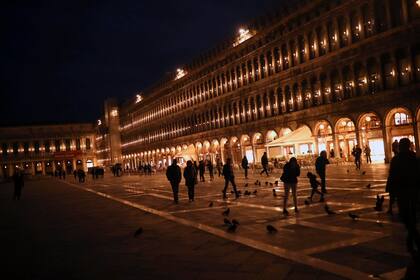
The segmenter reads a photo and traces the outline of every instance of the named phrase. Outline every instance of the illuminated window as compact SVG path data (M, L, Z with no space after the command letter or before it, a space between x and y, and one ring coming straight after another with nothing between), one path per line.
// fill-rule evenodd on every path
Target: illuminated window
M86 138L86 149L89 150L91 149L91 142L89 138Z
M394 116L394 124L398 126L399 125L403 125L412 123L411 118L408 114L402 113L396 113Z

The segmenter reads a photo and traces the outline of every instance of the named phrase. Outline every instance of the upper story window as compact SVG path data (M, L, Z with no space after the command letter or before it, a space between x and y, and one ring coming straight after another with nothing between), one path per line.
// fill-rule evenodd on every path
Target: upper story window
M56 152L60 152L61 149L60 144L60 140L55 140L55 150Z
M91 149L91 143L90 138L86 138L86 149L89 150Z
M81 150L81 143L80 139L76 139L76 150Z
M6 150L8 150L8 146L7 143L3 143L2 146L2 152L3 156L6 156L8 151Z
M394 124L398 126L398 125L402 125L409 124L412 122L410 115L400 112L402 113L396 113L394 116Z
M39 141L35 141L34 145L34 149L35 153L39 153L40 149L40 145Z
M71 143L70 139L66 139L65 142L65 147L66 151L70 151L71 149Z

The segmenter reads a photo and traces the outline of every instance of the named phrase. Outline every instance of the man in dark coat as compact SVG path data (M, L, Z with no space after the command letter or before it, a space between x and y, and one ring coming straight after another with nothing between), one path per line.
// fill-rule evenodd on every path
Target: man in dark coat
M326 193L326 165L329 164L329 160L327 158L327 154L325 150L323 151L321 151L320 155L316 160L315 165L316 171L319 176L321 180L321 189L322 193Z
M362 149L358 146L360 145L356 145L353 149L352 154L354 156L355 160L356 169L360 170L361 166L361 161Z
M407 138L402 138L399 143L399 151L391 160L387 185L394 190L401 220L404 224L408 233L406 241L407 249L418 262L419 260L420 236L416 225L417 221L416 212L417 211L420 182L419 175L420 171L419 162L414 152L410 150L411 141Z
M226 192L229 182L231 183L235 194L236 199L237 198L239 197L239 193L237 191L236 185L234 179L234 175L233 170L232 163L230 158L228 158L225 165L223 167L223 174L225 181L225 185L223 191L223 196L224 200L226 197L227 199Z
M210 181L214 180L214 177L213 164L211 160L207 160L207 165L210 177Z
M14 191L13 200L20 200L22 188L24 187L24 177L23 173L20 171L16 171L13 176L14 186Z
M194 201L194 189L196 182L196 169L193 165L192 161L188 159L187 164L187 165L185 169L183 175L185 179L185 183L187 187L188 191L188 195L189 199L190 202Z
M266 152L264 152L263 156L261 158L261 162L263 170L260 172L260 176L261 175L265 172L267 176L269 176L268 171L268 163L269 165L268 157Z
M198 165L199 170L200 180L201 182L205 182L204 174L205 172L205 164L204 160L200 160L202 161L199 161L199 167Z
M172 163L168 168L166 172L166 176L167 178L170 182L172 188L174 200L175 205L176 204L178 203L178 199L179 185L181 181L182 177L180 168L177 164L177 160L175 158Z
M248 161L246 156L244 154L244 156L241 163L242 168L244 169L245 179L249 178L247 177L248 173Z

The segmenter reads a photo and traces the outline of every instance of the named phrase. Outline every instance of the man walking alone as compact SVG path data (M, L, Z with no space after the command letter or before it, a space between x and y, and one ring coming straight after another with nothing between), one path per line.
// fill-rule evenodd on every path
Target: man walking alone
M180 167L177 165L177 161L175 158L172 163L168 168L166 172L167 179L169 180L172 188L174 200L175 205L176 204L178 203L178 199L179 185L182 178L181 171Z

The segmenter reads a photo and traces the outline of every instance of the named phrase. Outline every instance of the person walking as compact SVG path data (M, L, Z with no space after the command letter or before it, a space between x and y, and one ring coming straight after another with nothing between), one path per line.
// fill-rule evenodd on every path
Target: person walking
M242 160L241 165L244 170L245 179L248 179L248 168L249 170L248 161L246 156L245 154Z
M194 200L194 189L196 182L197 178L196 173L197 173L195 168L191 160L187 160L187 165L185 169L183 174L188 191L189 202L195 201Z
M310 197L308 197L311 202L312 202L313 198L313 195L316 193L320 195L320 199L319 202L324 202L324 193L318 190L318 186L322 185L321 184L317 179L315 174L311 173L312 172L307 172L307 177L309 178L310 184L312 190L311 191Z
M77 169L74 169L73 174L75 182L77 179Z
M269 162L268 159L267 154L265 151L263 155L261 158L261 162L263 170L260 172L260 176L261 175L265 172L267 176L269 176L268 171L268 166Z
M353 149L352 152L353 157L354 155L355 160L356 170L360 170L361 166L361 157L362 151L360 147L358 146L360 145L356 145Z
M370 163L372 163L371 158L371 150L369 146L370 145L366 145L364 151L368 165Z
M214 179L214 173L213 164L211 160L207 160L207 166L209 173L210 177L210 181L213 181Z
M320 156L316 159L315 166L316 171L319 176L321 180L321 189L322 193L327 193L326 186L326 165L330 163L328 159L327 158L327 154L325 150L323 150L322 152L321 150Z
M218 156L216 159L216 168L218 173L218 177L220 177L222 173L222 167L223 165L220 158Z
M205 164L204 160L200 160L202 161L199 161L199 165L198 166L200 178L200 182L205 182L204 174L205 172Z
M292 191L293 198L294 204L294 210L296 213L299 212L297 205L297 194L296 196L297 182L298 182L297 178L300 174L300 167L297 162L297 158L293 157L288 161L290 162L286 163L283 169L283 173L280 179L283 181L284 185L285 195L284 193L283 212L284 215L288 215L289 213L287 210L287 205L290 188Z
M233 169L232 164L232 160L229 158L228 158L225 165L223 167L223 174L225 181L225 185L223 191L222 190L223 195L223 199L227 199L226 192L229 182L231 183L235 194L236 199L237 198L239 198L239 194L236 187Z
M13 200L20 200L22 190L24 186L24 177L23 173L19 170L16 170L13 176L14 186L14 191Z
M420 187L420 180L419 176L420 170L420 164L414 152L410 150L411 141L407 138L402 138L399 143L398 152L391 160L387 185L394 189L399 211L399 216L407 231L406 245L408 252L412 255L413 259L419 261L420 240L420 236L417 227L417 216L416 218Z
M174 203L178 205L178 199L179 185L181 181L182 177L180 168L177 164L177 160L175 158L172 163L168 168L166 172L166 176L171 185L171 186L173 193Z

